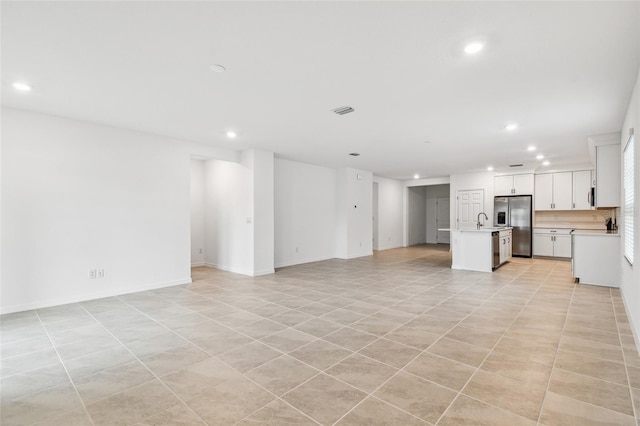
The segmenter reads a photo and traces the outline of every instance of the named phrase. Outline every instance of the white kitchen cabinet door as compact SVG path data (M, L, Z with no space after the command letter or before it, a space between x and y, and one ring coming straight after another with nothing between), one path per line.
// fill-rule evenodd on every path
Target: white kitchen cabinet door
M554 256L554 246L552 238L552 235L546 234L533 234L533 254L536 256Z
M553 173L553 210L572 210L573 191L572 180L573 173L571 172Z
M553 204L553 174L537 174L535 177L535 193L534 210L553 210L552 204Z
M605 145L596 146L596 207L620 207L621 191L620 181L621 171L621 144Z
M514 176L510 175L506 176L498 176L494 177L494 196L503 196L514 195L513 192L514 185L513 187Z
M590 200L591 194L591 171L587 170L588 171L579 171L573 172L573 210L590 210L591 208Z
M557 257L571 258L572 253L571 246L571 235L557 235L553 238L555 239L554 244L554 256Z
M513 181L514 195L532 195L534 192L534 174L523 174L521 175L513 175Z

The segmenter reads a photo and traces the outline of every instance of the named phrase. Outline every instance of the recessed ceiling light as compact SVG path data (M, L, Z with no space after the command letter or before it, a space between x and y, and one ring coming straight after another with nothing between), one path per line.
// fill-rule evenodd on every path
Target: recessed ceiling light
M510 131L514 131L518 129L518 124L516 123L510 123L504 126L505 130Z
M209 68L211 71L219 73L222 73L226 71L226 68L223 66L218 64L214 64L209 67Z
M484 43L480 42L471 42L464 47L464 52L468 54L476 54L480 52L484 47Z
M528 151L532 152L536 150L536 147L531 145L532 146L528 146L527 149Z
M420 175L419 177L419 174L414 174L414 179L419 179Z
M551 165L550 164L550 162L548 160L544 160L546 161L543 161L542 165L545 166Z
M237 134L236 133L232 131L228 131L226 134L227 137L231 139L236 138Z
M488 168L487 166L487 171L493 171L494 169L494 167L493 166L489 166Z
M25 92L30 91L32 90L31 86L26 83L22 82L14 82L13 84L13 88L19 91L23 91Z
M537 160L542 160L544 157L544 155L540 154L539 153L536 157Z

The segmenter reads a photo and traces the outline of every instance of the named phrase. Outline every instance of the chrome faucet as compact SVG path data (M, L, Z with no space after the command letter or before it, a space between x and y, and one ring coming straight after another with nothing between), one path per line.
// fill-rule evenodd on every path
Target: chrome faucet
M488 220L488 216L484 212L480 212L477 217L477 227L478 231L483 225L481 225L480 220L480 216L484 214L485 220Z

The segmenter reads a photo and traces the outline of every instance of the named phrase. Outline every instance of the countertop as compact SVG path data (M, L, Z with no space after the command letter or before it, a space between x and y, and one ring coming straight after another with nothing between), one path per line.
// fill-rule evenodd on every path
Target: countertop
M596 230L585 230L577 229L572 232L573 235L597 235L601 236L618 237L621 235L618 231Z
M458 231L467 232L491 232L505 230L510 230L514 228L510 227L482 227L479 229L474 228L464 229L458 229Z

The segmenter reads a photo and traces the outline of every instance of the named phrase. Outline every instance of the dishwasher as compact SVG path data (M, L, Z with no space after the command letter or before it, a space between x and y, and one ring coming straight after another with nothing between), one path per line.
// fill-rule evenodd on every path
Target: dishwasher
M495 270L499 266L501 262L500 257L500 235L499 231L494 231L491 233L492 245L492 270Z

